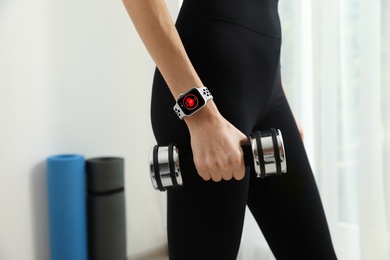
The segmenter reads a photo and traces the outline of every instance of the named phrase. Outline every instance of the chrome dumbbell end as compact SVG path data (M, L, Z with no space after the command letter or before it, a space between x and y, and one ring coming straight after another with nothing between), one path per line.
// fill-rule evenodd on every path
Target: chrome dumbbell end
M179 162L179 152L177 147L173 144L169 144L168 146L161 146L155 145L151 150L149 154L149 158L150 174L152 184L154 189L162 191L165 191L170 188L177 188L183 185L182 175L181 174Z
M285 151L284 146L282 135L280 130L272 128L268 131L256 131L250 134L250 140L252 151L254 168L257 175L257 177L264 178L268 176L275 175L280 175L287 172L287 168Z

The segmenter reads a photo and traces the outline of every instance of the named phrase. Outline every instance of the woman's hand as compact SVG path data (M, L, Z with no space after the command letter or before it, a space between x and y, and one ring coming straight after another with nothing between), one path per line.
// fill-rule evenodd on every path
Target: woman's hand
M185 119L189 129L191 137L191 143L194 162L199 175L205 180L212 180L219 183L222 179L229 180L233 178L240 180L245 176L245 167L241 145L247 143L247 137L240 131L219 114L213 101L209 101L207 105L195 114Z

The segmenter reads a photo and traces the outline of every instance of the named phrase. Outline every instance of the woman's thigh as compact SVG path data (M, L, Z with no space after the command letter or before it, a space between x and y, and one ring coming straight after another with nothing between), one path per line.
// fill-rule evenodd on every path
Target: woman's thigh
M280 129L283 136L287 165L287 173L281 176L268 177L264 179L256 179L251 175L248 198L248 205L259 225L276 258L281 259L336 259L327 223L318 190L315 181L295 120L280 86L275 88L265 120L257 127L267 128L272 127Z
M177 190L172 190L168 191L168 236L170 259L181 259L196 260L200 259L211 260L218 259L235 260L237 255L241 239L242 230L246 204L249 180L249 176L247 173L244 179L239 181L235 180L223 181L219 182L205 181L198 176L194 168L190 158L184 158L180 160L182 171L186 173L183 176L183 187Z

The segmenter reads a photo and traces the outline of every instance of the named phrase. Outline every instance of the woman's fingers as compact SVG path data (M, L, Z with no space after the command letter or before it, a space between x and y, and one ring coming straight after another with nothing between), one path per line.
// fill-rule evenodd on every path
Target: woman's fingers
M243 158L239 167L239 170L233 172L234 179L238 180L242 180L244 178L245 174L245 165L244 160Z
M245 173L245 165L243 157L243 152L240 146L236 148L239 151L224 151L219 153L215 155L207 155L207 151L203 153L199 156L193 159L198 172L202 179L207 181L211 180L215 182L220 182L222 179L227 181L233 179L240 180L244 177Z
M218 173L210 173L211 179L215 182L220 182L222 179L222 175L221 175Z

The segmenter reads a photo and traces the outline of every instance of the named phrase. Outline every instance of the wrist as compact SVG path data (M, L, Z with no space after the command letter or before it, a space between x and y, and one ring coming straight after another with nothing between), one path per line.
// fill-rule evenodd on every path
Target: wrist
M211 122L216 120L218 117L220 115L216 105L213 100L209 100L205 106L200 110L196 113L188 117L184 117L183 119L189 127L197 125L207 121Z

